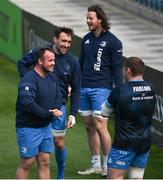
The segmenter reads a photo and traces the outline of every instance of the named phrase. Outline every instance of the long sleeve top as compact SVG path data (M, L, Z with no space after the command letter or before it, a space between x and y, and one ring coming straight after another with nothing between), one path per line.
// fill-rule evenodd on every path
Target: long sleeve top
M114 35L111 32L107 31L106 32L102 32L98 37L95 37L93 33L91 32L85 35L82 41L81 50L81 54L79 59L81 67L82 78L81 83L81 87L98 88L105 88L112 89L113 84L114 82L116 86L119 86L122 82L122 69L121 71L122 65L122 44L120 40Z
M60 89L57 81L53 73L51 73L47 74L45 78L41 77L35 70L31 70L22 78L19 84L18 89L18 94L16 106L16 127L42 127L48 125L51 121L53 116L51 112L49 112L50 109L54 109L55 108L60 109L61 105L60 96Z

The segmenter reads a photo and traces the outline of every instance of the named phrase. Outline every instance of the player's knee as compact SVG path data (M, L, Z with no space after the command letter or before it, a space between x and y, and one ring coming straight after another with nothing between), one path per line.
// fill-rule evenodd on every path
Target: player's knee
M21 168L25 171L30 171L28 170L32 167L33 163L32 161L28 161L24 162L24 163L20 165L20 169Z
M50 159L46 158L41 158L43 159L39 160L39 167L42 168L49 168L50 164Z
M104 121L100 121L96 120L96 128L99 133L105 133L103 134L107 133L108 129L107 130L107 125Z
M60 150L63 150L64 148L65 142L64 144L64 139L62 138L55 138L54 145L56 146L54 147Z

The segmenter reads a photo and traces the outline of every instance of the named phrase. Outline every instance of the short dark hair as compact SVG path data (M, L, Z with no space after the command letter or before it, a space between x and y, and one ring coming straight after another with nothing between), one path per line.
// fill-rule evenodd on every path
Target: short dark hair
M60 33L64 32L65 33L71 36L73 36L73 30L71 28L65 27L57 27L54 32L54 35L57 39L59 37Z
M44 59L44 57L45 51L49 51L53 53L54 53L53 49L48 47L44 47L39 49L36 51L35 58L37 64L39 58L40 59Z
M97 18L102 20L102 23L101 24L104 30L106 30L110 29L110 23L108 22L108 18L106 14L102 8L98 5L92 5L88 7L88 12L92 11L96 13L97 17Z
M136 57L130 57L126 59L125 65L126 69L129 68L130 68L131 72L133 77L137 75L143 75L145 70L145 64L140 58Z

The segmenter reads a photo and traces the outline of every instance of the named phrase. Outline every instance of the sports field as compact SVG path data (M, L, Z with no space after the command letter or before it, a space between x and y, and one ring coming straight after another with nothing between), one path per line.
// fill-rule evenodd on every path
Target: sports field
M19 161L16 141L15 134L15 104L17 93L17 86L19 79L17 71L16 64L12 63L7 59L0 55L0 179L15 179L15 172ZM78 176L76 172L79 170L82 170L90 165L90 158L86 139L86 135L81 119L77 116L77 123L73 129L67 131L66 140L67 144L68 154L67 162L65 172L65 179L100 179L101 177L100 175L82 176ZM151 150L151 154L148 166L146 170L144 178L149 179L163 179L163 150L160 149L153 145ZM53 179L55 177L56 167L54 159L54 154L51 160L51 175ZM30 179L36 179L37 177L36 166L34 166L30 174ZM108 128L113 136L113 120L111 120Z

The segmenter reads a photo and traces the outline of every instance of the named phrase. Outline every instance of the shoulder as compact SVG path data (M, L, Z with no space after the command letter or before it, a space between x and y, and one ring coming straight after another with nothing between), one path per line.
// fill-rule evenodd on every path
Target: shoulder
M76 56L70 52L69 52L65 55L68 57L73 61L74 61L78 60L77 56Z
M21 80L21 82L30 81L28 82L33 82L36 76L36 74L33 69L31 70L25 74Z
M19 88L23 89L21 88L25 87L31 87L32 89L36 89L37 85L37 77L35 72L33 71L35 70L30 70L32 71L27 72L20 81L19 84Z
M89 33L85 34L82 40L83 43L89 39L91 39L93 34L92 32L87 32Z
M122 46L122 43L120 39L111 32L109 31L107 31L105 35L107 40L113 45L111 46Z
M79 60L78 57L77 57L73 54L70 52L69 52L64 56L65 60L65 64L69 63L67 64L75 66L79 64Z
M83 38L83 39L88 37L92 36L93 33L91 32L86 33Z

